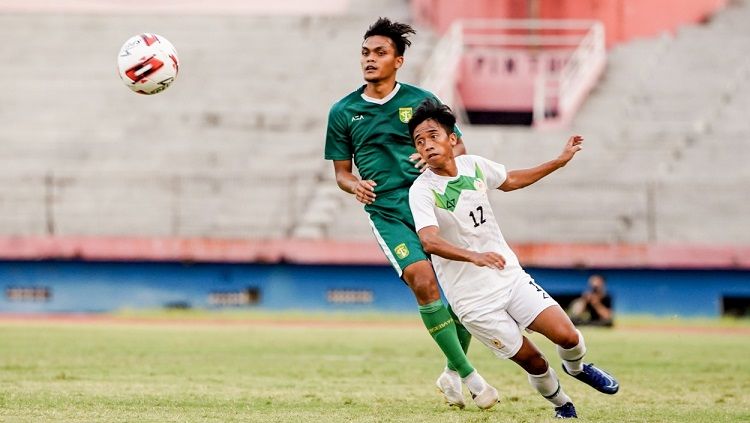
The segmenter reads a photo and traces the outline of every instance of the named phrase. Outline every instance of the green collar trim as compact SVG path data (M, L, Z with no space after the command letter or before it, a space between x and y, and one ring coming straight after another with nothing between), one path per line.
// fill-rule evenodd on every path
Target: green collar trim
M478 179L484 182L485 179L483 173L477 163L475 166L475 175L474 177L462 175L448 183L443 194L439 193L433 189L432 191L434 195L436 207L454 212L460 195L463 190L477 190L475 183Z

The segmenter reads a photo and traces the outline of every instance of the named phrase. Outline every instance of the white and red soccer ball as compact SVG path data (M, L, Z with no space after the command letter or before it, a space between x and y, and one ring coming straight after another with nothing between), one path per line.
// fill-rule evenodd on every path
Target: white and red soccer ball
M158 93L168 88L175 79L179 68L179 61L176 50L168 40L160 35L148 33L143 33L132 37L126 41L120 50L118 58L118 66L120 78L130 89L138 93L149 95Z

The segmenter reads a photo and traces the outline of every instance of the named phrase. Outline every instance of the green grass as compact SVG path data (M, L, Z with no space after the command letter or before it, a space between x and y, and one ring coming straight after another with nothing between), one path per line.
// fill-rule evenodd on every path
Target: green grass
M446 408L432 385L443 365L437 350L415 316L387 317L384 321L373 315L312 316L319 325L271 324L267 321L297 321L305 314L220 315L187 313L144 314L157 322L129 324L127 318L107 324L0 323L0 421L201 422L205 421L228 422L519 422L551 421L551 406L530 388L523 372L514 363L496 359L478 343L473 346L469 357L491 383L500 389L502 402L492 410L483 412L472 405L461 411ZM633 328L585 329L590 359L618 376L622 390L615 396L605 396L562 374L563 387L576 403L582 421L625 422L701 422L750 421L750 338L746 321L740 323L700 320L698 332L687 331L690 322L642 318L633 319ZM557 369L560 362L549 342L537 335L531 335ZM669 323L682 330L671 331L660 328ZM189 323L173 324L170 319L176 316ZM213 324L195 324L209 317ZM346 319L345 326L334 323ZM232 324L221 325L221 318Z

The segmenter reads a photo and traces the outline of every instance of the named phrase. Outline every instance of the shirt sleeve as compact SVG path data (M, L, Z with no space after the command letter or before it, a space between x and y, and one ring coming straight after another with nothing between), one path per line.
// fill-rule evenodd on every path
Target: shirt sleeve
M472 157L480 167L484 175L487 186L492 189L497 189L504 183L507 178L507 172L505 166L495 162L479 156L472 156Z
M326 160L346 160L351 159L353 152L351 138L348 132L346 117L335 105L329 113L324 156Z
M422 184L417 179L410 189L409 194L409 203L415 226L417 232L423 228L430 226L439 226L436 218L434 206L434 197L429 188Z

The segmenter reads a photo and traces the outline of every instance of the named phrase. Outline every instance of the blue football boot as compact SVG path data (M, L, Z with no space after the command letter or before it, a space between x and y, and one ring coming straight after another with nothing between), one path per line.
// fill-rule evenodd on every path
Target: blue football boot
M592 364L583 364L583 368L581 372L574 375L568 372L568 371L564 365L562 366L565 373L587 384L600 392L612 395L619 391L619 384L615 378L606 372L596 367Z
M573 418L577 418L576 410L574 406L571 402L567 402L561 406L555 408L555 418L566 419Z

